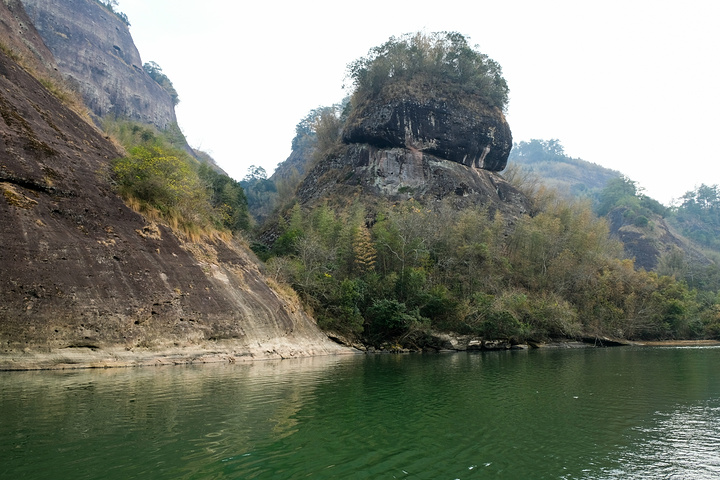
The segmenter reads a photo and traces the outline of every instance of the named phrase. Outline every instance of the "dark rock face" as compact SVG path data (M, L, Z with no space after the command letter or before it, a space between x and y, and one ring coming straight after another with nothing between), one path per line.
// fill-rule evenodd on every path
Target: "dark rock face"
M500 171L505 168L512 145L512 136L509 126L500 110L485 106L479 101L453 102L445 100L409 98L405 96L385 101L381 100L370 102L356 109L349 119L342 138L345 143L364 143L379 148L405 148L419 151L446 160L491 171Z
M61 103L30 75L0 51L0 246L0 369L31 368L39 364L27 359L28 352L61 352L52 362L66 362L64 352L87 350L105 352L164 351L175 348L177 362L187 358L189 349L204 354L221 352L229 357L260 358L331 353L343 350L322 333L294 299L271 288L247 249L234 241L212 240L192 242L130 210L112 189L109 171L110 160L121 155L109 140Z
M512 146L512 136L507 122L499 109L487 106L482 99L458 94L454 87L435 83L424 84L422 79L391 84L375 96L354 107L345 123L342 135L344 146L313 165L298 186L296 194L302 205L310 207L325 202L341 205L361 197L368 206L384 199L394 202L411 199L427 204L441 201L450 203L456 208L483 206L506 217L509 223L530 210L529 199L494 172L504 169ZM305 158L305 169L309 164L309 158Z
M98 117L113 115L152 124L163 130L176 121L173 102L169 94L147 75L143 69L141 59L126 25L113 14L92 0L21 0L30 19L54 57L61 72L69 83L81 94L91 112Z

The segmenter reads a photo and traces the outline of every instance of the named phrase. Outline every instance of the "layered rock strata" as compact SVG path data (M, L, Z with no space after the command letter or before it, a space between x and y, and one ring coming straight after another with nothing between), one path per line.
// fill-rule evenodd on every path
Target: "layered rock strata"
M391 84L373 98L353 107L342 132L343 145L312 166L298 186L297 196L302 205L309 207L319 203L344 204L360 198L369 206L384 198L392 202L412 199L427 204L443 200L458 208L482 206L506 215L508 222L529 211L529 201L523 194L494 172L504 169L512 146L512 136L505 117L499 109L487 105L479 96L447 95L455 87L447 86L447 90L426 88L409 81L405 84ZM271 239L273 233L269 231L265 238Z
M348 119L343 134L343 141L348 144L367 144L380 148L404 148L465 165L491 171L500 171L505 168L512 145L512 135L508 124L502 112L497 108L488 106L478 95L456 93L451 86L426 85L406 84L390 84L376 96L355 107Z

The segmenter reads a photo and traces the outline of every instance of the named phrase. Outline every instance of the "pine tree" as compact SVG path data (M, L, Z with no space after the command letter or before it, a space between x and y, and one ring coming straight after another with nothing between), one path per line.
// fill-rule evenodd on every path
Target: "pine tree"
M354 235L352 247L355 258L354 263L356 269L362 274L373 270L374 268L377 253L373 245L369 230L365 226L358 228L356 234Z

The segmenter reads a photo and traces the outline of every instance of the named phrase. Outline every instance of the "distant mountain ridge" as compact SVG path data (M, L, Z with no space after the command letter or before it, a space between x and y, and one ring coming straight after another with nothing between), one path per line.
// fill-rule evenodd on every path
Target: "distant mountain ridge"
M534 176L548 187L556 189L561 193L573 196L587 196L604 189L610 179L622 177L622 173L579 158L574 158L566 155L558 139L544 140L532 139L514 144L509 156L508 163L515 167L519 167Z

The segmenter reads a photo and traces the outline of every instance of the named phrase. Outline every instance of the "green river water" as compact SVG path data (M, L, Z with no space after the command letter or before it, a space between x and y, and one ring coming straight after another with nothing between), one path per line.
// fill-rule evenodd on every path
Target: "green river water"
M367 479L468 479L495 478L520 479L720 479L720 348L649 348L623 347L606 349L570 349L424 355L361 355L233 364L46 372L0 372L0 479L289 479L312 478Z

